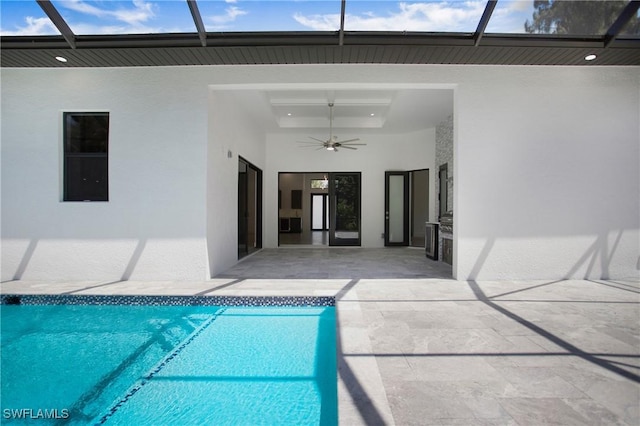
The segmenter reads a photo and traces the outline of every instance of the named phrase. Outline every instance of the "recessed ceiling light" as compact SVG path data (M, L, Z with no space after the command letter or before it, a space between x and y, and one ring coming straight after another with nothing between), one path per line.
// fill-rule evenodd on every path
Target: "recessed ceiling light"
M587 61L592 61L596 59L598 57L594 54L590 54L586 56L583 58Z
M373 116L376 114L372 113L369 115L373 117Z
M56 56L55 59L60 62L66 63L67 61L67 59L63 57L59 56Z
M287 116L292 116L292 113L287 113Z

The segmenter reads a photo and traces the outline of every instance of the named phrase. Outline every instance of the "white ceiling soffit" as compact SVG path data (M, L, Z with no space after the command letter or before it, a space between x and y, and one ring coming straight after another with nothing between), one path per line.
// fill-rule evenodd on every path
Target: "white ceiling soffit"
M324 129L329 127L329 102L334 104L333 111L334 117L333 126L337 129L376 129L387 132L409 132L434 127L453 112L453 91L442 89L405 89L403 90L288 90L266 91L265 95L276 125L279 129Z

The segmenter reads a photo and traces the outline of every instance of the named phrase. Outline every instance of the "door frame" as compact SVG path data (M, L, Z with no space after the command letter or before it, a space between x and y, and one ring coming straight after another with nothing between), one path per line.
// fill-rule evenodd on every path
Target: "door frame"
M248 255L253 251L249 249L248 239L249 219L250 215L245 211L243 214L240 210L243 205L246 209L249 205L248 200L249 195L248 186L248 180L245 184L245 194L241 193L243 188L240 167L240 163L243 163L246 167L251 169L256 173L255 196L255 211L253 212L255 217L255 250L262 249L262 225L263 203L262 197L263 193L263 185L262 170L241 156L238 156L238 199L237 206L238 228L237 238L238 250L238 260ZM241 243L242 227L244 227L245 245L245 250L241 251L240 247Z
M409 171L385 171L385 214L384 237L384 242L385 246L409 246L409 232L410 228L409 217L409 198L410 194L409 189ZM390 242L390 220L389 216L390 206L390 180L391 176L403 176L403 226L402 241L398 242Z
M429 181L430 177L430 168L425 168L421 169L385 171L385 200L384 231L384 246L411 246L414 233L414 194L413 190L414 180L414 173L423 171L427 172L427 188L430 193ZM404 223L403 234L403 240L400 242L390 242L389 239L390 234L389 229L389 205L390 201L389 186L390 176L397 176L400 175L404 177L404 186L403 219ZM429 219L429 194L427 194L427 222Z

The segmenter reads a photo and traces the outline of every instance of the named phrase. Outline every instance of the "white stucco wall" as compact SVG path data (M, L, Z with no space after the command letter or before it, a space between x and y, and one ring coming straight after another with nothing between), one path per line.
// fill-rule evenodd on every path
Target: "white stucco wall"
M239 156L264 171L265 165L265 135L257 121L241 108L242 104L237 102L238 98L250 93L210 89L209 116L207 186L207 235L210 276L214 276L234 265L238 258L238 166Z
M260 85L305 86L336 84L357 89L360 85L437 86L454 88L455 220L454 274L459 279L510 279L613 278L638 277L640 236L640 73L638 67L557 67L305 65L297 66L249 66L101 69L3 69L1 74L2 130L2 279L202 279L231 265L235 260L237 155L241 155L264 170L264 224L275 222L277 199L277 170L357 170L349 151L325 164L308 156L286 165L287 158L279 155L287 141L273 134L263 135L243 119L244 113L219 105L208 86L235 88ZM106 110L111 113L109 203L61 203L61 111ZM364 212L363 246L380 245L382 202L371 190L384 182L369 164L362 164ZM265 226L265 246L273 246L275 231ZM371 143L357 154L379 148L372 134ZM397 164L399 168L424 168L424 164ZM225 158L230 148L234 158Z
M206 85L193 84L184 74L177 75L160 69L49 70L45 69L16 70L2 69L2 279L49 280L206 279L205 212L205 188L207 105ZM108 111L110 115L109 160L109 202L62 202L62 111Z

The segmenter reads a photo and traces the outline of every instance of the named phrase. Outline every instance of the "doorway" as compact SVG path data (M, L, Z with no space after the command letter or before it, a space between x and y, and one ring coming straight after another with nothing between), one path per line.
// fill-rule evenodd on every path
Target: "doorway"
M329 173L329 244L332 246L361 246L361 175L358 171L351 173Z
M278 179L278 224L279 228L278 245L296 245L331 246L360 245L361 238L360 209L360 172L333 173L323 172L294 172L290 173L280 172Z
M424 247L425 241L425 224L429 219L429 169L407 171L385 171L385 229L384 236L385 246L401 246Z
M311 231L329 231L329 217L328 194L320 193L322 194L312 193L311 196Z
M262 171L240 156L238 166L238 259L246 256L262 248Z

